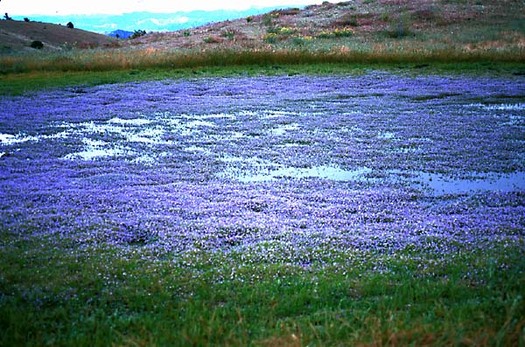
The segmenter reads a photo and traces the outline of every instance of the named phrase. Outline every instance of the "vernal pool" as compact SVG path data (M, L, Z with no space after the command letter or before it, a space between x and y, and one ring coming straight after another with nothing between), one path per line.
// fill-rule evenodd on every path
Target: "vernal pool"
M444 76L413 76L373 71L357 76L311 76L216 78L132 83L83 88L83 94L68 88L15 97L1 97L0 140L0 216L2 231L20 234L71 238L81 245L115 244L120 247L147 247L159 254L176 256L199 247L222 252L242 251L264 261L284 261L303 264L313 261L311 249L394 251L413 246L445 254L459 247L488 247L496 241L525 243L525 79L521 76L494 77Z
M516 172L508 174L491 173L482 175L480 178L464 179L453 179L434 174L423 173L419 173L419 176L422 180L422 184L429 186L436 194L462 194L480 191L493 191L502 192L525 191L525 172Z
M364 179L365 174L372 172L372 170L368 168L361 168L354 170L344 170L340 168L324 165L326 166L317 166L306 168L284 167L280 167L273 169L266 169L259 167L258 169L250 171L245 171L234 169L230 169L224 172L219 173L219 177L235 179L245 183L256 182L270 181L289 178L294 179L306 179L311 178L339 181L351 181Z

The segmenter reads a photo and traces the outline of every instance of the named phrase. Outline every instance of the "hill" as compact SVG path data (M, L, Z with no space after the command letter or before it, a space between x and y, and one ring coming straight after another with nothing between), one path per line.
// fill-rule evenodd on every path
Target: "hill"
M37 22L30 22L11 20L0 20L0 53L5 53L35 50L31 46L32 41L41 41L43 44L43 50L49 51L73 48L115 47L117 42L116 39L104 35L65 26L47 23Z
M417 1L389 0L354 0L337 3L326 2L321 5L313 5L302 9L296 8L277 10L264 14L201 26L197 28L164 33L152 33L131 42L134 47L163 50L184 48L209 50L216 48L269 49L296 48L320 51L337 49L359 51L390 50L394 51L405 50L476 52L489 50L506 51L523 54L525 47L525 3L520 0L504 0L500 1L484 0L421 0Z

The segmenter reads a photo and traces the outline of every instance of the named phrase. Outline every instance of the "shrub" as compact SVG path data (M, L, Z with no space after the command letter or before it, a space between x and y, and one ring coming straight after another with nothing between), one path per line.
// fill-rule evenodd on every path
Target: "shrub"
M328 1L324 1L323 0L322 5L325 9L331 9L335 7L337 5L335 4L334 4Z
M408 14L404 14L395 19L395 20L386 31L386 35L391 38L399 39L400 38L404 38L410 36L414 36L410 29L410 23L409 25L410 19Z
M31 42L30 47L36 49L43 49L44 45L41 41L37 40Z
M288 9L284 9L273 11L276 13L280 16L293 16L298 14L302 11L298 8L290 8Z
M24 18L24 22L30 22L30 19L26 17Z
M223 40L218 37L214 36L209 36L203 39L204 42L209 44L214 43L221 43L222 41Z
M264 41L264 42L272 44L277 42L279 39L277 34L275 33L269 33L265 35L263 39Z
M74 28L74 24L71 22L69 22L66 24L67 28L73 29Z
M268 26L266 30L266 33L269 34L277 34L275 35L279 34L280 28L281 27L275 26L271 25L273 26Z
M350 29L346 28L338 29L336 28L335 30L331 31L323 31L319 33L317 37L320 38L332 38L349 37L353 35L355 33Z
M411 36L413 36L413 33L411 32L409 27L402 22L399 22L388 30L387 29L386 33L389 38L393 38L397 39L406 37Z
M226 30L222 32L221 31L221 36L228 39L229 41L234 40L236 34L234 30L228 29L230 30Z
M357 19L357 15L350 13L346 13L337 19L334 23L336 26L341 27L345 27L350 26L354 27L359 26L358 20Z
M304 46L306 42L306 39L302 37L296 37L292 38L292 43L296 46Z
M285 36L289 36L295 33L296 33L297 30L293 28L289 27L280 27L276 33Z
M146 35L146 31L144 30L135 30L133 34L132 34L130 38L133 39Z
M431 7L427 7L416 10L412 13L412 17L416 20L426 22L430 22L439 19L438 11L437 8Z
M262 17L263 26L264 25L268 27L273 26L273 20L271 16L272 15L266 14Z

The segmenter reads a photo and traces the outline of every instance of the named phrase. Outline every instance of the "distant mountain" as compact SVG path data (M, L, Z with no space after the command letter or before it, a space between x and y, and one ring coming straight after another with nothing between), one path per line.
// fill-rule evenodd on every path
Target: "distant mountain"
M108 36L113 37L120 39L127 39L131 37L134 33L134 32L122 30L115 30L109 33L108 32Z
M118 15L73 15L63 16L59 15L49 16L37 16L29 19L32 21L39 21L64 25L69 22L73 23L75 27L90 31L104 34L108 34L118 30L133 32L136 30L144 30L147 32L159 32L174 31L196 27L211 23L242 18L265 13L280 7L269 7L265 8L256 8L240 11L227 10L205 11L199 11L168 13L137 12ZM19 20L23 20L24 16L13 16L13 19Z

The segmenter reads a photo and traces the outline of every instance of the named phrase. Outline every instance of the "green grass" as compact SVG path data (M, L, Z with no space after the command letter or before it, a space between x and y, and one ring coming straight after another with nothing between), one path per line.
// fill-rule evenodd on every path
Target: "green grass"
M393 41L389 43L384 42L361 44L343 36L341 46L333 45L338 42L334 40L307 40L296 38L291 42L301 41L298 47L290 48L288 43L279 43L269 50L212 49L205 52L198 50L173 51L148 49L140 50L75 50L66 52L42 54L10 55L0 56L0 95L14 95L41 89L80 85L92 85L133 81L183 77L276 74L295 74L299 73L318 74L345 73L373 68L409 68L415 66L432 66L432 72L446 71L481 72L500 70L523 73L524 69L523 51L491 50L468 52L436 45L429 47L415 45L411 39ZM320 42L330 42L331 46L316 46Z
M403 55L386 57L363 54L348 55L344 54L315 54L296 52L289 52L236 55L232 52L215 52L207 56L193 59L188 55L170 65L169 60L152 63L137 61L133 64L93 63L90 68L70 62L65 65L47 65L46 60L42 61L42 65L25 68L19 67L10 72L0 73L0 95L18 95L38 90L76 86L89 86L136 81L223 76L288 75L303 74L338 74L361 73L367 70L376 69L411 71L418 73L433 73L512 74L525 74L525 63L511 59L492 60L474 56L459 58L434 56L404 57Z
M413 251L390 255L348 251L324 259L320 252L319 261L306 268L277 263L251 263L249 255L209 253L204 250L158 258L143 248L81 248L67 241L24 240L3 233L1 237L0 272L0 346L24 346L190 345L287 346L300 345L474 345L508 346L525 344L525 274L525 259L522 245L497 245L491 250L464 250L447 258Z
M312 49L291 49L285 46L270 50L252 50L218 49L207 51L159 51L147 49L135 51L111 50L72 51L63 53L4 56L0 57L1 67L0 73L6 74L13 73L24 73L38 71L89 71L93 72L140 69L165 69L259 65L278 64L292 64L296 65L329 63L333 64L354 63L368 64L373 63L454 63L477 62L509 62L518 63L523 62L523 52L518 49L514 51L487 50L483 51L469 52L441 47L413 47L413 42L409 40L397 42L384 43L373 46L360 46L354 50L351 45L342 50L333 47Z

